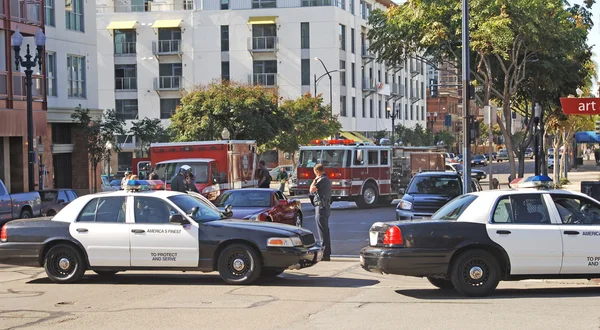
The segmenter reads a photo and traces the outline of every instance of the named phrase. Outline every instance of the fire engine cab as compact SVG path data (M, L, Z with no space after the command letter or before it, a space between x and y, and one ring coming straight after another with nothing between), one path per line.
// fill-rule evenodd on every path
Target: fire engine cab
M352 140L313 140L310 146L301 146L297 170L298 194L308 194L310 186L315 177L313 167L320 163L324 165L326 175L332 180L332 199L342 201L355 201L360 208L367 208L372 207L379 203L390 203L392 199L397 197L399 189L392 181L393 151L391 146L379 146L371 144L357 143Z
M153 143L150 147L150 160L151 166L160 179L165 181L169 190L171 180L178 172L181 166L186 165L190 166L195 177L196 186L201 193L211 201L216 199L224 190L251 187L257 184L255 176L258 158L257 154L256 141L244 140L224 140L222 141L209 141L166 143Z

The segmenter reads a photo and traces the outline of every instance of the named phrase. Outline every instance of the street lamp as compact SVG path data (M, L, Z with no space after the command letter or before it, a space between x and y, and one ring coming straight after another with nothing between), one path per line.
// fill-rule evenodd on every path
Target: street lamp
M226 128L225 127L221 133L221 136L223 140L229 140L230 138L230 133L228 129Z
M110 157L111 151L113 147L113 146L111 142L109 141L107 141L105 145L105 147L107 158L107 176L110 182L111 178L110 159Z
M330 95L330 106L331 118L333 118L333 112L332 101L333 97L332 86L332 80L331 73L338 72L343 73L341 72L345 72L345 69L338 69L329 71L326 67L324 63L320 58L316 57L313 59L320 62L326 72L324 74L317 78L316 74L314 75L315 93L315 97L317 94L317 84L324 76L328 76L329 80L330 90L329 89Z
M391 134L392 140L392 145L396 144L395 143L395 120L397 116L395 109L395 103L392 103L392 107L388 105L386 109L388 113L391 118L392 122L392 136Z
M43 50L46 40L46 38L41 28L36 32L34 38L36 46L36 54L34 58L30 52L30 46L27 44L26 54L23 59L20 55L21 47L23 43L24 37L17 28L11 37L11 44L15 53L15 60L16 70L19 70L20 65L25 68L26 82L27 119L28 162L28 171L29 191L35 191L34 170L33 127L32 98L32 78L33 70L37 65L42 71Z
M431 125L431 131L433 134L434 128L434 124L437 120L438 115L437 111L433 113L433 114L428 112L427 115L427 119L428 125Z
M538 124L540 124L540 120L542 108L537 102L534 107L534 125L535 143L534 141L535 147L534 153L535 161L534 159L535 165L535 176L540 175L539 156L539 131Z

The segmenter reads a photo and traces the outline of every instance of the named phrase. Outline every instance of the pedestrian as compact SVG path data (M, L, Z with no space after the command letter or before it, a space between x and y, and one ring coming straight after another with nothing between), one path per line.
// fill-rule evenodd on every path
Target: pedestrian
M124 174L124 176L121 181L121 188L124 189L125 189L125 188L127 184L128 179L129 181L130 174L127 170Z
M313 170L316 176L310 187L310 193L314 194L313 198L315 209L315 218L317 222L317 227L324 251L322 261L330 261L331 251L331 243L330 232L328 224L330 213L330 209L332 188L332 184L328 177L325 175L324 166L320 164L315 165Z
M585 152L585 153L587 157L588 162L590 160L590 156L591 152L590 148L587 148Z
M149 175L149 180L159 180L159 179L158 175L154 172L151 172Z
M265 168L265 163L262 159L259 163L259 167L258 178L259 182L258 183L258 188L270 188L270 184L271 178L269 171Z
M285 185L289 177L287 172L284 167L281 167L281 171L278 174L276 179L280 182L280 189L279 187L280 192L284 193L285 187Z
M187 165L182 165L179 170L179 171L171 180L171 190L185 193L187 190L185 179L187 173L191 171L191 167Z
M186 176L186 191L191 191L193 192L200 193L195 184L195 178L193 173L189 172Z

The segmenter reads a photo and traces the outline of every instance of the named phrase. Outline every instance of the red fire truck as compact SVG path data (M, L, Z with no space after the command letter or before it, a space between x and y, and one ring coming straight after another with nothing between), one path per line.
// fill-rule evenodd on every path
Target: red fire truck
M297 171L298 184L295 193L300 194L308 194L310 186L315 177L313 170L314 165L320 163L325 166L325 173L332 181L332 199L340 201L355 201L360 208L368 208L379 204L388 204L399 195L401 187L406 187L412 175L410 168L411 159L424 152L437 151L437 147L405 147L379 146L371 144L356 143L352 140L313 140L310 146L302 146L300 150ZM418 170L444 170L443 160L439 162L423 163Z
M210 200L214 200L224 191L230 189L253 187L257 184L255 176L258 161L256 141L239 141L226 140L220 141L183 142L175 143L153 143L150 147L150 165L159 178L167 183L167 188L170 189L171 178L178 173L180 166L187 165L191 167L196 180L196 186L201 193ZM148 161L133 159L134 166L141 174Z

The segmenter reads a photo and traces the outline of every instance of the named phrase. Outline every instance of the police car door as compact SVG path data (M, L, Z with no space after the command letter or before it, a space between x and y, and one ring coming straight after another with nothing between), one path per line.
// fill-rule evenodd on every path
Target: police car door
M156 197L146 196L134 196L134 217L135 223L131 225L130 241L131 245L131 267L155 267L159 268L172 267L198 267L199 257L198 244L198 228L196 224L183 225L170 223L169 219L171 215L181 214L180 212L165 200Z
M554 209L556 217L560 219L559 226L563 242L563 261L560 274L600 274L600 205L591 199L570 194L552 194L552 199L554 203Z

